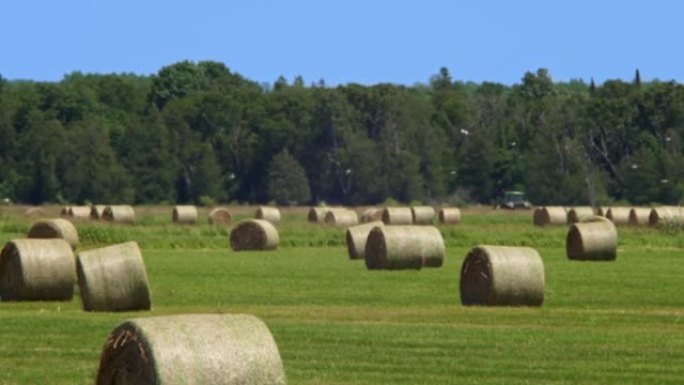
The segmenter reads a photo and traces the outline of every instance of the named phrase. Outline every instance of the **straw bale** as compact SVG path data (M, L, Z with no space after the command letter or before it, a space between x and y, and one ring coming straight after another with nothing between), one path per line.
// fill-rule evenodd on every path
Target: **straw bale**
M559 206L546 206L535 209L533 216L533 222L535 226L558 225L565 225L567 222L567 211L565 207Z
M42 217L47 215L47 213L44 208L40 207L30 207L32 208L28 208L25 212L25 215L29 217Z
M103 214L106 207L105 205L92 205L91 207L90 214L90 218L93 220L99 220L103 218Z
M461 212L459 208L453 207L447 208L441 208L438 213L439 222L442 224L457 224L461 222Z
M180 224L196 224L198 217L198 212L196 207L192 205L178 205L173 208L172 214L172 222Z
M126 205L112 205L106 207L103 212L102 217L105 220L110 222L123 223L131 224L135 222L135 212L132 206Z
M365 223L377 221L381 221L382 217L383 209L379 208L372 207L367 209L362 213L361 220L362 223Z
M218 385L285 385L286 381L283 366L276 343L266 325L253 315L231 314L183 314L130 319L118 325L110 334L102 350L96 381L96 385L164 385L187 384Z
M255 217L257 219L263 219L268 221L274 224L278 224L281 219L281 215L279 209L276 207L261 206L256 210Z
M89 219L90 217L91 211L91 207L89 206L71 206L69 209L69 217L75 219Z
M460 290L462 305L509 306L542 306L544 299L545 278L543 262L537 251L528 247L517 247L480 245L470 250L461 266Z
M433 207L429 206L411 206L413 224L418 225L432 225L434 220L435 215L435 211Z
M309 209L308 216L308 222L313 223L321 223L325 221L325 216L330 209L331 208L322 206L320 207L312 207Z
M249 219L239 222L232 230L230 236L231 247L234 251L251 250L275 250L279 242L279 235L277 230L270 221L262 219Z
M611 207L606 211L605 218L609 219L613 224L618 225L625 225L629 224L629 220L631 208L627 207Z
M634 226L643 225L649 225L649 219L651 212L652 208L642 207L635 207L630 210L629 224Z
M141 252L136 242L127 242L121 244L80 252L77 257L77 269L78 281L83 308L86 311L103 311L110 312L119 311L150 310L151 304L149 282Z
M413 225L413 215L410 207L384 207L382 214L382 221L387 225Z
M54 218L52 219L44 219L34 222L29 229L27 237L37 239L51 239L58 238L63 239L68 242L70 246L74 249L80 244L78 232L75 226L68 220L61 218Z
M593 207L587 206L580 207L574 207L567 211L567 224L571 224L584 221L584 220L595 216Z
M662 206L660 207L654 207L651 211L649 217L649 225L653 226L664 225L684 225L684 212L681 207L677 206Z
M442 266L445 254L445 245L441 234L438 229L432 226L418 226L409 225L405 226L386 226L374 227L370 232L367 239L365 253L365 261L368 269L419 269L423 267L438 267Z
M209 212L208 217L209 224L214 225L223 225L231 223L232 217L230 211L226 208L218 207L213 209Z
M568 258L572 260L604 260L608 261L616 259L617 254L618 234L615 225L609 220L603 217L598 216L594 216L583 221L572 225L569 230L566 239L566 250Z
M367 239L370 232L373 228L384 225L383 221L375 221L349 227L346 232L346 239L348 251L350 259L365 259L365 251Z
M350 226L358 224L358 214L353 210L345 208L330 208L326 214L325 219L325 223L338 226Z

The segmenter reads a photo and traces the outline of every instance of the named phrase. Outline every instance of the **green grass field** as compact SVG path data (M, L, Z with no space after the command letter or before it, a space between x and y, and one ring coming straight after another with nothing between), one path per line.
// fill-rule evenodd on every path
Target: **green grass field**
M78 223L84 249L134 239L141 245L151 284L153 308L152 312L118 313L83 313L78 295L70 302L0 303L0 384L93 384L102 347L111 329L123 320L134 317L182 313L247 313L257 315L268 325L277 342L290 384L681 384L684 378L684 238L681 233L629 228L621 229L617 262L568 262L564 247L566 228L533 228L530 213L465 211L463 224L442 230L448 250L444 267L417 271L367 271L363 261L349 261L344 243L344 229L307 224L304 210L287 211L281 229L281 246L277 252L232 252L228 246L229 229L216 229L207 225L179 226L170 224L170 209L142 209L136 226ZM458 287L461 262L469 249L476 244L526 245L537 248L544 260L546 275L545 304L540 308L468 308L461 306ZM31 221L8 209L0 217L0 242L23 236Z

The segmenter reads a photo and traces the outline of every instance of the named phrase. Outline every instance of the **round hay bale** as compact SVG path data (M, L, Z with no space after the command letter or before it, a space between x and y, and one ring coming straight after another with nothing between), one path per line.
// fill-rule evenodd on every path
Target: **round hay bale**
M135 212L132 206L126 205L112 205L110 206L106 206L101 217L105 220L111 222L133 224L135 221Z
M544 299L545 278L543 262L537 250L527 247L489 246L481 245L470 250L466 256L462 265L460 280L460 291L462 305L507 306L542 306Z
M649 219L651 212L652 208L640 207L635 207L630 210L629 224L634 226L645 225L649 225Z
M80 244L77 228L68 220L60 218L55 218L53 219L45 219L34 222L29 229L27 237L35 239L63 239L74 249Z
M627 207L611 207L606 211L605 218L609 219L613 224L618 225L625 225L629 224L629 220L631 208Z
M573 224L569 229L566 240L566 250L568 258L572 260L615 260L617 255L618 234L615 225L609 220L603 217L595 216L582 222Z
M93 220L97 220L102 219L103 213L106 207L107 206L101 205L92 205L90 211L90 218Z
M252 315L210 314L183 314L132 319L122 322L110 334L102 350L96 381L96 385L158 384L162 385L181 384L231 385L286 385L286 379L278 348L267 326L260 320Z
M31 207L25 211L25 215L29 217L42 217L47 215L46 210L41 207Z
M595 208L595 215L600 216L606 216L607 210L608 212L609 208L606 208L599 206Z
M574 207L567 211L567 224L572 224L583 221L594 216L595 216L593 208L588 206L581 207Z
M213 209L209 212L208 217L209 224L214 225L223 225L231 223L232 217L230 211L226 208L218 207Z
M567 211L564 207L560 206L546 206L535 209L533 216L533 222L535 226L560 225L565 225L567 222Z
M6 243L0 254L0 298L4 301L19 301L44 300L67 301L72 299L76 280L73 251L69 243L62 239L15 239Z
M192 205L178 205L173 208L172 214L172 222L180 224L197 224L198 212L196 207Z
M346 232L346 241L350 260L351 259L365 259L365 251L367 239L370 232L373 228L384 225L383 221L374 221L355 226L349 227Z
M70 206L65 206L61 208L60 212L60 216L63 217L67 218L71 216L70 210Z
M279 235L277 230L270 221L262 219L250 219L239 222L232 230L230 236L231 247L234 251L251 250L275 250L279 242Z
M387 225L413 225L413 215L410 207L385 207L382 212L382 221Z
M350 226L358 224L358 216L356 212L350 209L342 208L337 209L329 209L325 216L325 223L327 224L339 226Z
M313 223L319 223L324 222L326 214L331 209L328 207L312 207L309 209L308 216L308 222Z
M75 219L89 219L90 217L91 211L91 207L87 206L71 206L69 209L69 217Z
M277 224L280 222L281 216L279 209L275 207L261 206L256 210L255 217L257 219L263 219L268 221L273 224Z
M684 214L681 208L677 206L662 206L660 207L654 207L651 211L649 217L649 225L653 226L666 225L675 225L675 226L684 224Z
M362 214L361 218L361 222L364 223L372 222L377 221L381 221L382 217L383 209L372 207L374 208L369 208L365 210Z
M441 234L437 228L430 226L386 226L374 227L370 232L366 240L365 259L367 269L419 269L423 267L438 267L442 266L445 254L445 245Z
M461 222L461 212L459 208L453 207L451 208L443 208L439 210L438 214L439 222L446 225L449 224L457 224Z
M435 211L433 207L429 206L415 206L411 207L413 224L418 225L432 225L435 215Z
M80 252L77 257L77 267L78 283L84 311L105 311L109 312L118 311L149 310L151 305L149 282L141 252L136 242L127 242L121 244Z

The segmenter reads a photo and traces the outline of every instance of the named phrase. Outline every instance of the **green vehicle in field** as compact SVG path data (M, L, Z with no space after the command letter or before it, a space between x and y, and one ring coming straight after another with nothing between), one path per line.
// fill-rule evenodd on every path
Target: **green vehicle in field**
M499 198L495 206L496 209L506 209L510 210L521 209L531 209L532 207L529 201L526 200L524 192L520 191L505 191L503 197Z

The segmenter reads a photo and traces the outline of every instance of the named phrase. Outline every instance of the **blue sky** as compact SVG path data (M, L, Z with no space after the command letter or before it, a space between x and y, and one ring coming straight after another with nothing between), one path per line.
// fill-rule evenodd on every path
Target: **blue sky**
M224 62L232 70L258 82L273 82L280 74L289 79L301 74L307 83L323 79L331 85L353 82L365 84L388 82L407 84L424 83L443 66L448 67L455 79L474 82L493 81L510 84L519 82L524 72L547 67L555 80L594 79L598 82L616 78L632 79L638 67L644 80L655 79L684 81L684 63L680 40L684 35L684 1L587 0L564 1L520 0L449 1L445 0L398 1L252 0L248 1L72 0L9 0L0 4L0 75L8 79L59 80L67 73L77 70L84 72L154 74L163 66L182 60L212 60Z

